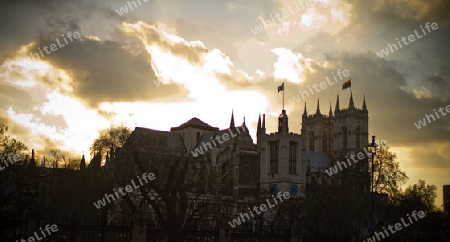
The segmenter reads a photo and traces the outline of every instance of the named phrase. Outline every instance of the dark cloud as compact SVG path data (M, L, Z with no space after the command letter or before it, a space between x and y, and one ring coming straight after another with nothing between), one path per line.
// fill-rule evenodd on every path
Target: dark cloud
M20 125L13 122L8 118L7 117L0 114L0 122L8 127L7 135L11 135L15 137L20 136L28 135L29 134L29 130L26 128ZM25 141L23 140L19 140L26 144L27 145Z
M145 35L145 39L148 45L156 44L161 47L175 55L187 60L192 64L202 64L202 61L200 59L203 54L208 52L207 49L199 45L188 45L184 42L180 42L176 43L168 39L164 36L162 36L161 32L156 30L155 28L149 27L146 26L143 30Z
M441 96L442 97L446 97L446 101L450 101L450 66L449 64L445 64L443 65L442 65L439 71L433 74L426 79L424 85L425 85L434 93Z
M0 82L0 110L6 110L10 107L14 107L20 110L32 110L36 97L31 96L30 93L18 87L5 82Z
M404 19L415 20L437 21L448 25L450 22L448 16L448 11L450 8L450 2L445 0L432 0L428 1L416 0L377 0L372 2L373 11L395 15L396 15Z
M80 21L77 17L71 16L69 16L64 18L60 16L51 16L46 19L47 29L48 27L49 31L56 32L58 33L56 34L65 33L69 31L80 31L79 21Z
M122 102L161 100L172 101L180 100L184 98L187 91L177 84L160 85L159 88L153 81L157 80L156 76L150 64L151 58L142 45L132 54L122 47L124 43L112 41L96 41L85 38L82 40L76 40L44 57L44 59L49 61L58 68L64 69L74 76L74 93L92 106L96 106L101 102L111 102L124 101ZM54 39L49 39L39 46L48 45L52 43L56 43ZM135 44L132 48L138 48Z

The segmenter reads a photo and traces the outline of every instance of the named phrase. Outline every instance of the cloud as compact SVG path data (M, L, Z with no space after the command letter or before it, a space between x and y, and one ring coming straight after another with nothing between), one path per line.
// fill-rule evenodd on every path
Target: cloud
M447 10L450 9L450 3L445 0L434 0L425 2L420 0L405 1L401 0L376 0L378 1L373 1L372 5L375 12L379 12L385 14L390 14L399 16L403 19L412 20L427 20L438 21L446 24L450 23L448 19Z
M230 10L234 10L245 9L245 5L234 2L228 2L226 5Z
M431 143L421 146L417 146L412 149L410 154L414 159L411 165L416 168L421 168L425 169L427 168L431 168L450 169L450 154L447 152L450 148L450 143Z
M438 174L431 166L447 165L448 157L438 152L449 144L448 115L419 130L413 124L435 109L449 104L449 88L448 41L450 37L448 11L450 2L443 0L433 0L426 2L419 0L332 1L313 0L314 5L290 17L255 37L249 29L261 23L259 18L269 19L295 3L286 0L266 1L188 1L152 1L121 17L114 11L127 2L122 0L88 2L83 0L74 2L45 1L42 5L23 1L19 4L9 2L0 6L0 15L7 20L0 23L0 116L7 120L32 147L45 143L44 137L50 138L60 146L81 152L95 137L97 129L109 127L110 123L124 123L130 127L139 126L161 129L178 125L195 116L218 126L227 127L229 119L227 110L235 109L235 116L247 116L247 123L250 129L256 125L257 113L269 110L266 122L268 133L277 130L277 119L282 107L281 93L276 92L276 87L285 81L285 103L292 132L300 132L301 117L305 100L309 114L315 111L318 98L323 113L328 113L330 100L334 110L336 95L340 95L341 107L348 107L349 90L342 91L339 82L294 105L287 101L301 91L332 77L337 69L347 69L351 73L354 102L360 108L365 93L370 119L370 133L388 141L390 145L406 149L423 148L404 153L411 154L409 170L415 174ZM35 48L51 43L69 31L79 31L84 37L31 64L29 68L22 68L19 61ZM427 22L437 22L439 29L381 59L375 54L389 44L420 29ZM437 162L423 164L428 154ZM88 131L79 128L95 123ZM162 86L156 86L153 81L159 78Z
M123 37L123 41L103 41L90 37L73 41L54 52L45 56L42 60L47 61L56 68L60 68L66 71L73 76L73 80L71 84L74 89L74 94L87 102L93 107L97 106L100 102L129 101L166 100L170 98L170 100L182 99L186 97L186 93L180 85L173 83L168 83L159 87L154 82L157 78L151 65L152 59L151 54L146 50L145 46L136 39ZM46 39L42 39L34 46L42 48L56 42L55 35L49 35ZM37 53L37 49L31 49L29 53ZM181 53L179 46L178 50L177 54Z

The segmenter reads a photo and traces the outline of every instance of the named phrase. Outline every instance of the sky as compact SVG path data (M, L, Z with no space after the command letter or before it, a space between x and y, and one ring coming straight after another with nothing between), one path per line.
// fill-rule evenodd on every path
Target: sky
M331 104L333 111L339 94L341 108L348 107L350 89L341 90L341 85L348 77L338 78L337 73L347 70L350 74L355 105L361 109L364 94L369 112L369 137L375 134L378 140L385 140L398 157L401 166L410 178L407 185L416 183L420 179L437 186L438 196L436 206L442 206L442 185L450 183L450 117L444 108L450 104L450 19L448 15L450 2L445 0L295 0L134 0L70 0L66 1L46 0L13 0L0 2L0 122L7 124L12 135L42 154L53 148L58 148L76 157L89 156L89 148L100 130L113 126L124 125L132 130L137 126L166 131L196 116L213 127L228 128L232 109L238 126L244 121L255 138L258 115L265 113L267 132L275 132L282 107L282 93L277 93L277 86L285 83L285 108L289 117L290 132L300 133L302 112L306 103L308 113L314 113L319 99L321 113L328 114ZM292 99L301 92L334 77L339 83L314 90L310 96L298 101ZM417 122L434 113L436 119L417 129Z

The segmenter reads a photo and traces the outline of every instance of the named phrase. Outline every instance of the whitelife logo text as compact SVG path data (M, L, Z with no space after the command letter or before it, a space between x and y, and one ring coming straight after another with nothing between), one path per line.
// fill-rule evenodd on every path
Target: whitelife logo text
M123 192L124 188L120 187L119 187L117 191L114 189L114 194L106 194L105 194L104 198L93 203L96 208L99 209L102 207L107 205L107 203L111 203L113 200L114 202L117 197L118 200L121 196L125 196L128 193L130 193L134 191L134 189L136 189L144 185L142 181L139 176L137 176L140 186L135 184L135 182L133 179L131 182L133 186L129 185L125 186L125 190L127 193ZM143 173L142 178L145 182L146 183L155 179L155 177L154 173ZM118 192L119 193L121 194L119 196ZM116 197L113 195L115 194L116 196Z
M405 46L408 45L416 40L416 36L418 40L427 34L421 24L420 26L421 30L424 35L420 35L417 30L414 30L415 36L414 34L410 34L407 38L403 36L402 36L401 40ZM390 42L386 48L387 49L383 49L376 53L380 58L383 58L384 56L388 56L389 54L394 52L393 46L394 48L395 46L395 51L399 50L396 44L390 44ZM430 26L432 30L437 30L438 28L438 24L434 21L431 25L428 21L425 25L425 27L428 31L428 33L431 33ZM396 38L398 44L402 49L402 45L398 38ZM409 42L405 40L408 38Z
M253 211L259 215L263 212L266 212L268 208L272 208L279 204L277 200L279 200L281 204L284 200L286 200L290 198L290 194L287 192L283 192L285 193L278 192L277 197L272 197L274 204L271 204L269 199L266 199L267 205L267 207L265 203L260 205L259 207L255 206L253 207ZM238 225L247 221L251 219L248 213L240 213L238 217L234 219L230 222L228 222L231 227L234 228ZM250 214L253 219L255 217L251 209L249 207L248 209Z

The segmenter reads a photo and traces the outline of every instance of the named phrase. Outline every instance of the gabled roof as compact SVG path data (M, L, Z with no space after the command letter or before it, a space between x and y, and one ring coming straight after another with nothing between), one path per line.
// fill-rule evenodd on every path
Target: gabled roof
M199 148L203 146L203 144L211 144L212 147L219 147L222 151L229 147L230 142L232 142L232 140L236 140L238 144L243 143L241 142L246 142L246 140L242 139L246 136L248 136L249 140L248 141L250 141L252 145L254 145L250 135L249 135L247 127L246 127L244 123L243 125L237 127L225 129L223 130L219 130L215 132L205 132L197 144L195 148ZM222 137L224 133L228 134L229 139L225 141L225 140L222 139L222 143L218 142L215 138L217 136ZM232 134L236 136L233 137ZM212 141L214 138L214 142ZM242 127L245 126L245 128ZM236 131L239 130L239 132ZM215 142L216 146L214 144Z
M135 141L140 143L140 145L146 145L148 141L152 142L156 142L163 147L173 150L184 151L184 145L180 134L166 131L161 131L144 128L140 127L136 127L131 136L129 137L135 140Z
M169 130L172 131L176 131L184 129L189 127L201 129L209 131L216 131L220 130L216 127L213 127L206 123L195 117L177 127L173 127Z
M202 146L204 142L205 143L210 143L213 147L213 141L212 141L216 136L216 135L220 137L225 133L228 133L230 138L230 139L226 140L228 141L222 140L224 142L220 143L215 140L215 144L217 144L220 148L224 148L228 147L228 142L233 138L231 137L229 129L224 129L226 130L220 130L216 132L210 132L204 133L197 145L196 148ZM237 132L233 130L233 134L237 134Z

